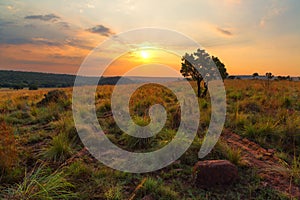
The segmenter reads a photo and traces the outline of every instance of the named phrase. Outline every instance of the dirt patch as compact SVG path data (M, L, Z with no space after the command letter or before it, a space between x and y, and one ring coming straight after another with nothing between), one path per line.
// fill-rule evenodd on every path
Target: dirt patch
M233 148L237 148L241 149L242 158L242 162L248 166L257 169L258 174L262 179L262 186L269 186L273 188L278 191L288 194L290 196L300 199L300 188L292 183L290 178L286 171L286 166L284 166L279 158L274 155L275 151L273 150L267 150L263 148L257 144L249 140L227 130L225 130L221 137L229 146Z

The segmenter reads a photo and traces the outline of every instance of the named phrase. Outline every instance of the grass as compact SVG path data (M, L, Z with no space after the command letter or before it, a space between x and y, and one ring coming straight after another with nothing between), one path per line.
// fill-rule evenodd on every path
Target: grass
M2 192L2 198L9 199L32 200L48 199L51 200L69 199L76 198L77 194L72 191L73 185L66 180L62 172L57 172L49 173L47 169L43 166L41 166L36 169L32 170L29 174L25 173L24 178L21 183L10 186L4 189L4 195Z
M232 163L238 166L242 166L243 165L242 160L241 149L236 149L232 148L223 141L221 140L220 139L216 145L216 147L217 151L221 153L224 157Z
M110 200L120 200L124 199L122 191L122 188L119 186L113 186L111 187L104 193L105 199Z
M41 153L43 157L44 158L51 161L58 162L62 162L64 161L72 155L73 151L73 144L66 133L61 133L56 136L54 136L48 147Z
M291 174L290 172L291 176L291 177L293 180L297 185L300 185L300 157L294 157L293 164L292 162Z
M178 199L179 197L178 193L173 190L168 186L164 185L164 184L161 180L157 180L153 178L149 177L151 178L147 178L146 180L139 191L137 196L143 197L148 195L155 199L166 199L164 200Z
M222 189L213 188L205 190L193 184L192 175L192 167L199 160L197 155L210 121L211 108L209 96L198 100L201 113L200 125L195 139L191 146L176 162L165 168L157 171L145 174L130 174L113 170L96 161L88 154L80 154L74 157L82 147L75 128L70 107L71 93L71 88L59 89L63 92L57 101L49 97L44 107L39 105L51 89L41 89L37 91L20 90L16 91L5 90L0 92L0 120L4 121L6 128L0 128L0 166L7 169L2 174L0 196L5 199L68 199L72 198L85 199L129 199L139 184L146 178L145 182L136 194L136 199L141 199L148 195L155 199L287 199L286 196L267 186L262 186L261 181L254 169L250 169L243 165L241 157L241 150L231 148L225 143L219 142L216 148L205 159L228 159L239 167L240 179L236 184ZM300 83L296 82L283 81L273 82L267 87L259 80L225 80L227 95L227 109L226 128L251 140L266 148L271 148L277 150L275 154L282 159L286 166L286 170L293 183L299 184L300 130L300 104L299 100L300 88ZM129 107L131 116L134 122L142 126L147 125L150 121L149 114L149 106L160 102L166 109L167 121L165 126L155 137L144 139L139 139L129 136L117 127L113 117L109 113L111 109L110 98L114 86L104 86L98 87L95 97L98 120L104 131L112 142L120 147L129 151L144 152L156 150L168 144L176 134L180 121L181 114L180 107L176 98L169 89L155 85L147 85L138 89L131 98ZM43 163L43 167L36 167L37 163ZM173 83L177 85L180 93L180 83ZM22 173L29 168L29 173ZM192 82L192 86L196 88L196 84Z
M7 173L8 172L16 165L18 161L18 157L17 146L15 138L13 134L13 129L4 122L0 122L0 168L1 174ZM1 177L0 179L1 181Z

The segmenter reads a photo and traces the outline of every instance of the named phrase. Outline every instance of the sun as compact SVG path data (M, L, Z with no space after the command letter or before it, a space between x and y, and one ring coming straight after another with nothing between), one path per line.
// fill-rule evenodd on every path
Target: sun
M149 52L145 51L141 51L140 54L141 58L146 59L148 59L150 56Z

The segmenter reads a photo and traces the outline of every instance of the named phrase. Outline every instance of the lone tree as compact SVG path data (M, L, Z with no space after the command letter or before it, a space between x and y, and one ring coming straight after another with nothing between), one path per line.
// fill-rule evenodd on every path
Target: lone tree
M197 51L191 54L186 53L182 58L181 68L180 72L184 77L197 81L197 96L199 97L203 96L202 97L206 96L208 88L207 81L215 76L217 72L215 66L216 66L222 78L223 79L227 78L228 74L224 64L222 63L218 57L210 56L205 50L199 49L197 49ZM204 90L201 96L201 82L203 82ZM202 74L200 72L201 70ZM214 63L211 62L213 61Z
M266 76L268 79L272 79L274 76L271 72L267 72L266 75Z
M267 79L267 83L268 89L270 85L270 81L274 76L271 72L267 72L266 75Z
M259 75L257 72L253 73L252 77L253 76L255 78L259 76Z

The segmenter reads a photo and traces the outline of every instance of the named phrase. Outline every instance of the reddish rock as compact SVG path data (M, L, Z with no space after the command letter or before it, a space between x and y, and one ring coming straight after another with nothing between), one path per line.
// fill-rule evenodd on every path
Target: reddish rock
M194 167L195 184L198 186L203 187L220 186L224 186L228 185L232 183L236 180L238 179L238 170L236 166L230 162L226 160L209 160L205 161L198 161Z

